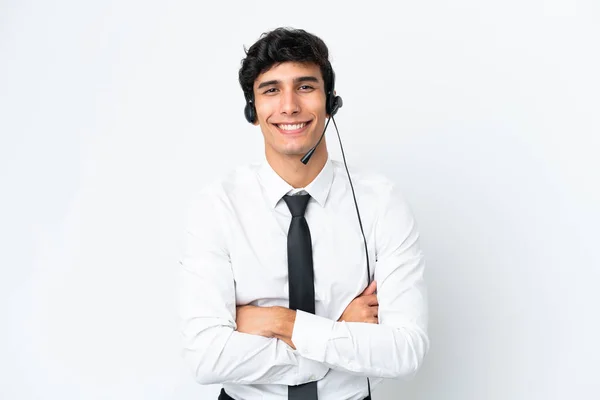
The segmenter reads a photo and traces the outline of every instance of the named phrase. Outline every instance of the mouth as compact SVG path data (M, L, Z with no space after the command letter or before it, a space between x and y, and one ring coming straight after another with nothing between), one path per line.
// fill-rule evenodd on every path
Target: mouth
M293 123L287 123L273 124L282 134L286 135L299 134L305 131L312 122L312 120L309 121Z

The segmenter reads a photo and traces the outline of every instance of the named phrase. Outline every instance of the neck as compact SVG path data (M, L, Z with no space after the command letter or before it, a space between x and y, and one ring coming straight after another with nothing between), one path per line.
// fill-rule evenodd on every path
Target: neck
M300 161L305 154L297 155L282 155L266 148L265 151L266 158L272 169L284 180L294 188L304 188L313 181L323 168L328 158L328 154L325 139L321 143L317 148L306 165Z

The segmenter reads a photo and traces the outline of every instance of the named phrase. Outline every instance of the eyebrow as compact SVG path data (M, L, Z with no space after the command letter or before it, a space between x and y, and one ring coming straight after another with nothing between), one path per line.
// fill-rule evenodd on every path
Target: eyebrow
M312 76L303 76L294 79L294 83L309 82L313 82L318 83L319 81L316 77ZM259 84L258 89L260 89L267 86L276 85L280 84L282 82L279 80L269 80L271 81L266 81Z

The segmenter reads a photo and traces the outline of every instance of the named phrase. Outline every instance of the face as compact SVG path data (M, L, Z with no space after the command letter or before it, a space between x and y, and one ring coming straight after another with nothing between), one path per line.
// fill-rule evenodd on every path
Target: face
M325 87L320 68L315 64L306 64L291 62L285 62L275 66L257 77L254 84L254 91L257 119L264 136L267 156L302 156L312 148L318 141L323 131L326 114L326 103ZM319 148L326 144L321 142Z

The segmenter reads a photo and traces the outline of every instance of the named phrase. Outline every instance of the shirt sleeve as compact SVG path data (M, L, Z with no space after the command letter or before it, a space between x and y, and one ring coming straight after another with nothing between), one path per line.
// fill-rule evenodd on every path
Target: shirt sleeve
M395 186L390 186L387 198L375 224L376 261L374 278L377 283L377 296L379 304L379 324L344 322L339 322L297 310L292 339L299 355L323 363L331 368L359 375L384 378L411 378L417 372L429 348L429 341L427 333L428 311L426 286L424 280L425 261L419 244L419 234L414 217L406 201Z
M179 307L183 348L182 355L186 364L190 367L197 382L203 384L229 383L246 384L258 384L271 383L293 385L318 380L324 377L329 368L317 362L301 356L283 341L236 331L236 310L235 287L226 240L226 229L219 204L220 199L204 189L196 193L188 208L183 254L179 262Z

